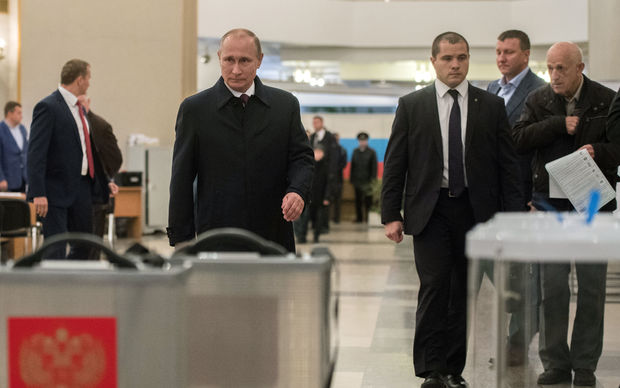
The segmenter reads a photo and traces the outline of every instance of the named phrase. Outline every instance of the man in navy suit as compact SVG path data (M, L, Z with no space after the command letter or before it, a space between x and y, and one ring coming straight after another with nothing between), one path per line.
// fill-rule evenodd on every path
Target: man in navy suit
M22 107L18 102L12 101L8 101L4 109L5 118L0 124L0 191L24 192L26 187L27 179L26 169L27 161L28 141L26 129L21 123L22 119Z
M186 99L180 106L177 118L170 190L168 237L172 246L192 240L197 233L220 227L235 227L249 230L283 246L291 252L295 251L292 222L298 218L308 200L315 158L301 121L299 104L293 94L264 85L256 75L263 57L258 37L247 29L234 29L222 36L218 53L222 76L214 86ZM194 181L196 181L196 194L194 197Z
M60 84L57 90L36 104L34 109L28 154L28 199L33 201L37 215L42 217L43 233L45 237L65 232L92 232L92 197L98 195L102 191L108 191L107 182L95 179L99 172L95 172L97 159L96 148L92 145L90 126L83 108L77 97L87 93L91 76L90 65L82 60L74 59L67 62L62 68ZM86 259L90 249L83 247L72 247L68 259ZM50 258L65 258L64 247L60 247Z
M420 279L413 354L415 374L425 379L422 388L467 387L462 375L467 352L466 313L467 277L467 260L465 256L465 235L476 223L486 221L503 207L508 210L521 210L523 206L518 177L518 162L503 103L500 98L470 85L466 79L469 63L469 46L463 35L448 31L436 37L432 45L431 61L437 74L437 80L429 86L400 98L385 156L382 196L382 220L387 238L401 243L404 233L413 235L415 265ZM400 214L404 196L404 217Z
M509 123L512 128L520 116L529 93L545 85L545 81L533 73L528 66L530 51L530 40L525 32L518 30L509 30L501 33L498 37L496 48L496 62L502 77L488 85L487 91L502 97L505 104ZM512 313L509 330L507 360L508 366L515 366L523 364L528 353L529 343L538 330L539 282L539 269L537 264L510 263L510 286L512 290L523 296L519 302L510 303L509 308ZM533 155L531 152L519 156L521 171L521 181L524 198L524 210L528 210L532 195L532 175L531 166ZM526 309L522 302L530 303ZM531 295L527 299L524 295ZM489 270L488 275L493 277Z

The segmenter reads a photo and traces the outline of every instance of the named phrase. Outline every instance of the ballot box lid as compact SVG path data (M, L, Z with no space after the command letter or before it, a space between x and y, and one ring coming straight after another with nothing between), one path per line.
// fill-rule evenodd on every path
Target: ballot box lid
M574 213L530 212L526 213L498 213L490 220L476 226L467 234L466 253L471 260L483 259L492 260L566 262L564 261L597 262L620 261L620 217L607 213L598 214L589 224L584 216Z

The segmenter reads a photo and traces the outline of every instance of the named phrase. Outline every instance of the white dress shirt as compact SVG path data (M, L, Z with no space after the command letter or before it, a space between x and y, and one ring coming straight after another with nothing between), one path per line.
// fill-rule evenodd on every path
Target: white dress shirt
M82 122L80 117L79 108L77 105L77 97L67 90L61 86L59 86L58 89L68 106L72 114L77 126L83 155L82 160L81 175L88 175L88 162L83 127ZM87 132L90 133L90 130L88 122L85 117L85 121L87 126Z
M443 169L442 188L448 188L449 166L449 122L450 114L454 101L452 96L448 92L451 88L436 78L435 85L438 110L442 138L443 158ZM459 93L458 100L461 114L461 136L463 147L463 159L465 156L465 141L467 121L468 101L468 81L466 79L455 88ZM467 187L467 175L464 167L465 184Z
M238 98L243 94L249 95L247 96L250 97L254 94L255 94L255 84L254 81L250 87L249 87L247 91L243 92L244 93L236 91L231 88L225 83L226 86L233 95Z
M15 127L11 127L9 123L5 120L6 125L8 126L12 136L14 139L17 145L20 150L23 150L23 146L25 140L20 130L20 124L16 125Z

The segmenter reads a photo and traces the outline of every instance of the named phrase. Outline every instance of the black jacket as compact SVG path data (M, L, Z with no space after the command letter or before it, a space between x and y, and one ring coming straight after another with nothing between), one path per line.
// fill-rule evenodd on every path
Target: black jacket
M443 171L443 151L435 84L400 98L385 156L382 195L382 224L403 220L400 213L404 190L405 199L404 220L404 233L416 235L421 232L428 223L439 197ZM510 132L503 100L469 84L468 95L468 109L465 142L465 169L467 177L469 198L476 222L485 222L501 209L512 211L523 210L522 197L519 181L519 165Z
M377 179L377 158L376 153L371 147L363 151L358 147L353 152L351 163L350 180L354 187L360 189L369 189L369 184L373 181Z
M256 76L255 81L255 93L244 108L241 103L227 88L222 78L212 87L185 99L180 106L177 119L170 188L169 219L168 235L171 245L191 239L198 233L221 227L235 227L249 230L281 245L291 251L295 249L292 223L284 220L281 207L283 197L289 192L298 193L307 204L314 166L313 153L301 121L298 100L291 94L282 90L266 86ZM196 192L195 208L193 183L196 179Z
M534 152L534 157L532 165L533 173L533 191L548 195L549 189L549 179L545 164L575 151L584 145L589 144L593 146L595 154L594 160L610 182L614 184L616 170L620 160L620 126L606 130L607 113L614 95L612 90L585 77L580 96L575 108L575 114L581 117L575 134L570 136L567 132L565 122L566 114L564 97L554 93L550 85L534 91L527 99L523 113L513 129L513 135L518 152Z

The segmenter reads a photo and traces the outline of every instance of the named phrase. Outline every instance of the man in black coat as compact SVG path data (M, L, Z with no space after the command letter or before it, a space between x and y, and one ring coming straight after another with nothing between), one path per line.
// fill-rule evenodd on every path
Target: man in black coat
M615 183L615 173L620 160L620 127L606 129L606 119L614 94L612 90L587 78L582 72L584 68L581 51L577 45L567 42L555 43L547 52L547 61L551 82L548 86L537 90L528 97L521 117L512 131L519 152L534 152L533 167L533 205L540 210L548 209L550 205L559 211L573 211L573 207L567 198L550 198L549 185L549 175L545 168L547 163L581 149L586 149L611 183ZM607 265L599 263L576 263L575 267L579 286L579 294L570 347L567 342L570 294L568 279L571 267L567 257L567 263L541 264L542 299L539 355L545 370L538 378L538 384L571 383L571 371L575 370L574 385L593 385L597 382L594 373L602 351ZM613 210L616 204L613 200L601 210Z
M256 73L263 58L258 37L248 29L234 29L222 37L218 54L222 76L214 86L186 99L181 105L177 117L170 192L168 237L171 245L189 241L198 233L220 227L236 227L249 230L282 245L291 252L295 251L292 221L299 217L307 200L313 173L313 154L300 118L299 102L291 93L263 85ZM196 199L194 195L193 184L197 180Z
M466 321L467 261L465 255L465 234L475 223L487 221L502 205L508 210L522 210L517 160L502 99L468 84L466 80L469 63L469 47L464 37L454 32L447 32L436 37L432 45L431 61L437 74L437 80L430 86L400 98L385 156L382 197L382 219L387 237L396 242L402 241L404 233L413 235L415 264L420 279L413 356L416 375L425 379L422 388L465 387L466 383L461 375L465 364L467 350ZM404 192L404 222L400 212Z

